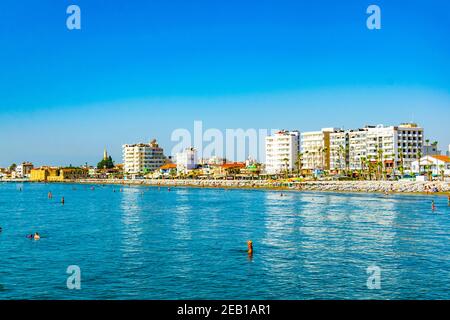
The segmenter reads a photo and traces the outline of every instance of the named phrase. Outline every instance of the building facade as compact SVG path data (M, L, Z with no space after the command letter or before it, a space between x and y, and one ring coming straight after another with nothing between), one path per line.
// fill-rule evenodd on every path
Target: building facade
M176 164L177 172L186 173L191 170L196 169L198 165L197 152L196 148L191 147L187 148L181 152L176 154Z
M18 165L15 170L15 177L18 178L28 178L30 175L31 171L34 167L32 163L28 162L23 162L23 163Z
M337 130L330 133L330 144L329 142L330 148L330 159L329 170L336 172L339 172L347 168L349 153L348 155L349 137L349 131L341 130Z
M422 151L424 144L424 129L416 124L412 123L406 123L396 127L396 140L397 146L395 150L396 154L396 163L397 167L402 166L407 170L411 170L412 162L418 159L422 156Z
M276 174L283 173L287 171L291 172L295 170L299 152L300 140L300 133L297 131L292 131L280 130L273 135L265 138L265 146L266 156L265 169L267 174Z
M310 172L316 170L330 170L330 137L331 133L340 131L340 129L330 128L325 128L320 131L309 132L305 132L301 134L301 150L302 156L303 170ZM341 136L336 136L335 143L340 143ZM339 147L337 145L332 149L334 150Z
M435 176L450 176L450 159L448 156L438 155L430 155L421 158L412 162L411 169L413 173L420 174L425 174L429 172Z
M122 146L123 153L124 171L125 174L145 174L157 170L165 164L165 157L163 153L163 149L158 144L156 140L152 140L149 144L142 143L136 144L127 144Z
M365 168L370 163L381 162L387 171L392 171L402 166L406 170L410 170L412 162L421 156L423 151L423 129L415 124L407 123L396 126L386 126L382 125L372 126L368 126L359 129L343 131L335 131L330 134L330 169L337 171L346 169L349 170L360 170Z

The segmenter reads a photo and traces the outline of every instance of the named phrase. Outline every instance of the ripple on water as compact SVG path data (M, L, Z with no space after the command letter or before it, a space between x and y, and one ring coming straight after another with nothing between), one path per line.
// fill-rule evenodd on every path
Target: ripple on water
M286 197L280 197L279 192L265 191L173 188L170 193L165 188L124 187L122 192L112 192L117 186L89 188L59 184L23 184L20 194L15 184L0 184L0 224L4 230L0 235L0 298L5 299L285 299L450 299L450 210L445 197L434 197L439 210L433 213L430 209L430 197L416 196L390 196L338 193L286 192ZM68 265L79 265L82 273L82 290L67 290L66 284ZM376 265L381 268L382 290L367 290L367 266ZM39 242L26 239L24 235L38 231L45 237ZM248 238L254 241L254 255L250 258L245 251ZM63 207L58 201L63 195L67 203ZM53 192L54 200L47 199L48 190Z

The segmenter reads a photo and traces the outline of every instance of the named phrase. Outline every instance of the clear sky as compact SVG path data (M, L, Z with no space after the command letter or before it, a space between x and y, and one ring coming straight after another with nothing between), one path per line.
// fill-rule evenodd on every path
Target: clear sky
M100 160L105 146L117 162L121 162L121 145L125 143L145 142L154 137L167 149L171 149L170 134L176 128L193 129L193 120L202 120L205 128L282 128L306 131L329 127L355 128L368 124L394 124L414 120L425 128L426 136L441 143L443 150L450 141L450 0L354 0L313 1L289 0L183 0L115 1L85 0L1 0L0 8L0 167L28 160L37 164L68 165L93 164ZM66 27L66 7L75 3L81 7L82 30L69 31ZM366 9L371 3L381 7L382 30L368 30Z

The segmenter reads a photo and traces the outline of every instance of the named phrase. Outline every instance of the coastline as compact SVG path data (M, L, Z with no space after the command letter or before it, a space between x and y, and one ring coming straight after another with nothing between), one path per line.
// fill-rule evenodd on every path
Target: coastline
M314 181L290 182L259 180L218 180L166 179L126 180L118 179L80 179L78 180L67 180L63 182L43 182L46 183L70 183L83 184L106 185L137 186L174 187L203 188L236 189L261 190L296 191L327 192L360 193L368 193L426 195L448 195L450 192L450 182L436 181L421 182L413 181ZM0 180L0 182L37 183L33 181L28 181ZM438 190L434 192L426 192L434 188Z

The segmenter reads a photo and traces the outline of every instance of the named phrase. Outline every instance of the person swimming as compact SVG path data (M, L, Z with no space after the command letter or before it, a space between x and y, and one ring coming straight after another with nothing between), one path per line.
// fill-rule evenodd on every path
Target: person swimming
M62 206L63 205L65 204L65 200L64 197L62 197L61 202Z
M436 209L435 203L433 199L432 201L432 210L435 211Z
M48 199L52 199L52 192L48 192Z
M36 232L33 234L28 235L25 237L29 239L40 240L40 236L38 232Z
M250 240L248 240L247 243L248 248L247 253L250 255L254 254L253 253L253 242Z

